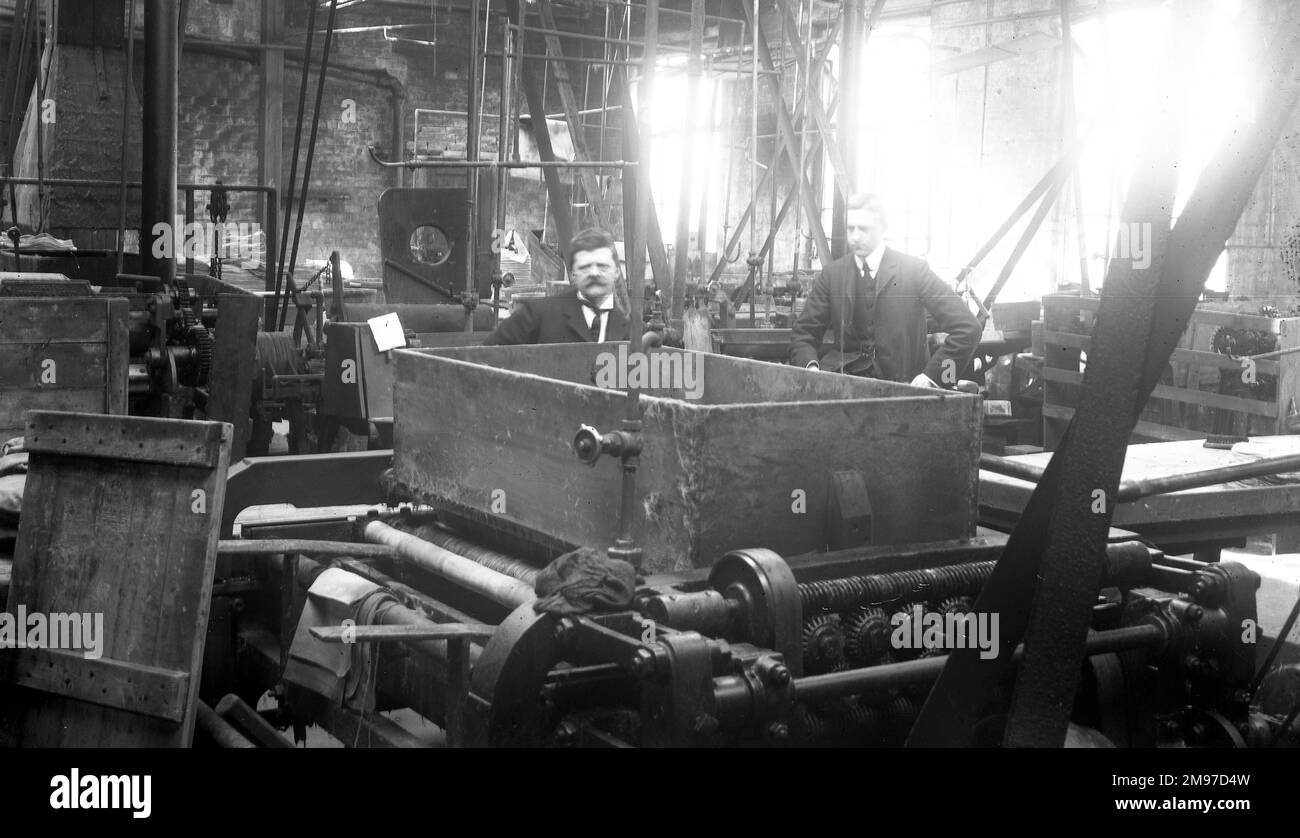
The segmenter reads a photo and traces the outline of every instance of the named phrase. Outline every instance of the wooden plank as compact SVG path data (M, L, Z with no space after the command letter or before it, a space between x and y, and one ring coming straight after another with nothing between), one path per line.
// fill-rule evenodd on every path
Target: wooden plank
M1300 320L1300 318L1275 318L1262 315L1220 311L1198 308L1192 313L1190 324L1259 330L1279 334L1284 320ZM1049 306L1056 312L1064 313L1083 312L1096 313L1099 309L1099 298L1090 298L1056 295L1048 295L1043 298L1043 304L1045 311Z
M105 409L108 414L125 416L128 412L130 347L129 340L129 301L124 298L109 298L107 316L108 326L105 385L106 402Z
M84 298L0 298L0 341L27 343L87 342L107 342L112 322L105 314L111 300L116 298L95 296Z
M1228 356L1213 352L1187 349L1175 349L1171 357L1175 361L1184 362L1222 369L1239 371L1242 369L1240 361L1235 361ZM1043 334L1043 341L1050 348L1056 346L1073 349L1088 350L1091 345L1091 336L1057 331L1045 330ZM1257 374L1280 375L1280 365L1278 361L1266 359L1256 362Z
M0 390L19 389L34 389L41 390L98 388L102 391L105 381L107 346L100 343L78 342L45 345L37 343L10 345L0 352Z
M178 723L184 720L190 677L187 672L148 666L104 658L95 659L83 657L83 653L57 649L28 649L0 651L0 679L23 686L125 711L157 717Z
M1135 428L1135 435L1164 441L1201 440L1205 439L1205 434L1201 432L1161 425L1149 422L1137 421ZM1075 412L1073 408L1056 405L1046 405L1042 408L1044 418L1050 418L1056 420L1069 420L1073 418Z
M223 455L226 441L225 429L219 423L206 423L182 434L175 432L175 421L145 417L112 417L83 413L65 413L33 410L28 416L25 446L29 451L64 455L118 459L136 462L204 468L214 468Z
M1216 393L1198 390L1188 390L1167 385L1156 385L1151 398L1167 400L1253 414L1266 417L1274 417L1276 413L1276 402L1221 395ZM1083 373L1046 367L1043 371L1044 380L1082 385Z
M253 382L256 376L256 351L261 302L259 298L250 294L223 294L218 297L218 317L214 344L213 363L208 382L209 397L206 409L208 419L231 424L233 431L231 457L234 462L244 458L251 422L250 416Z
M367 625L350 627L338 626L317 626L310 629L311 636L328 643L372 643L423 640L445 640L453 638L488 639L494 634L496 627L483 624L436 624L427 626L403 625Z
M74 390L16 390L0 392L0 435L7 439L13 436L22 436L26 431L26 414L33 410L48 410L96 413L104 409L105 394L101 388Z
M160 447L190 451L207 450L214 433L221 439L213 460L205 466L132 458L125 460L37 451L31 458L7 609L14 614L20 605L30 613L104 613L103 657L142 666L189 673L185 716L180 723L85 702L74 697L22 690L23 703L14 710L22 745L46 747L187 746L191 740L198 697L199 677L216 560L216 546L225 496L231 428L214 423L88 415L80 417L82 431L88 423L93 438L148 438Z

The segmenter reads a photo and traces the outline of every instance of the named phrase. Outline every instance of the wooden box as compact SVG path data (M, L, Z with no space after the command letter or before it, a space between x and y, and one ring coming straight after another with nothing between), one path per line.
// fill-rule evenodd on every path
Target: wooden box
M788 556L827 548L835 522L863 513L861 493L831 491L836 472L859 472L871 510L862 541L877 544L931 541L972 536L975 526L981 408L980 397L824 373L711 354L662 349L670 362L697 365L698 382L682 380L677 388L643 391L644 443L637 480L636 536L647 571L662 572L707 566L730 549L762 546ZM582 424L607 432L619 429L625 410L625 392L594 386L602 353L617 353L620 344L556 344L396 351L394 481L413 497L463 510L504 530L524 529L570 545L609 546L618 535L622 471L619 459L605 456L591 468L580 463L570 447ZM684 398L694 382L702 385L699 399Z
M93 296L40 298L0 297L0 442L24 434L24 413L34 409L73 411L120 415L127 413L128 360L128 300L119 297Z
M1262 338L1277 350L1300 348L1300 318L1279 318L1201 308L1196 309L1172 356L1166 374L1154 390L1135 428L1133 442L1203 439L1212 434L1267 435L1294 433L1300 392L1300 352L1255 361L1253 380L1247 380L1241 361L1213 349L1219 334L1218 345L1226 348L1226 337L1260 343ZM1043 300L1044 443L1049 450L1054 450L1078 403L1093 324L1100 304L1099 298L1051 294ZM1232 353L1238 355L1257 354L1248 348Z

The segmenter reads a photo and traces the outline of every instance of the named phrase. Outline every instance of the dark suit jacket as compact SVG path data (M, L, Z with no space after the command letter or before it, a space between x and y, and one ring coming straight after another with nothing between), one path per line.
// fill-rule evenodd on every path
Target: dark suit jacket
M513 345L587 342L594 341L575 290L556 296L521 300L509 318L501 322L482 345ZM606 341L629 341L629 321L625 315L615 309L607 313Z
M943 381L944 360L955 362L954 375L960 375L968 365L980 338L981 328L960 297L921 260L886 247L877 273L874 324L877 366L883 379L908 382L922 372L942 386L951 386L955 381ZM857 287L853 254L849 253L832 263L817 276L791 334L790 363L802 367L819 358L828 328L836 335L835 348L839 349L842 336L844 353L851 355L859 350L859 340L853 326ZM929 357L926 322L927 311L947 337L942 347Z

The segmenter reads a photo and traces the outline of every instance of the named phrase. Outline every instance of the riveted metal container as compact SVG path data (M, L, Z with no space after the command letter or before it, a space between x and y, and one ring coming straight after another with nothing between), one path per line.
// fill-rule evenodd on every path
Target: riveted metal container
M634 531L647 572L667 572L707 566L730 549L762 546L788 556L825 549L838 493L831 491L835 472L861 472L870 508L869 542L877 545L972 537L976 518L981 399L977 396L823 373L732 357L667 349L652 351L647 359L628 359L626 343L406 350L397 352L394 394L394 482L408 495L469 512L484 525L536 533L564 545L609 546L618 535L622 468L618 458L605 456L591 468L579 462L570 445L582 424L605 433L621 429L626 393L603 385L626 383L610 371L654 368L671 375L649 383L668 385L642 391L644 445L637 475L637 519Z

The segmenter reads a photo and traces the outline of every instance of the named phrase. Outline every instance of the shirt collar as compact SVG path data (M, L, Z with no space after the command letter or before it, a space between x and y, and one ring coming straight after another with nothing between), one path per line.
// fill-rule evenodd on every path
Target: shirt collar
M866 257L865 261L870 270L873 277L878 274L885 249L885 245L882 243L870 253ZM855 256L857 263L857 267L861 272L862 264L862 260Z
M614 300L612 294L606 298L603 302L598 305L580 292L577 295L580 300L584 300L591 305L596 306L602 311L611 311L614 307Z

